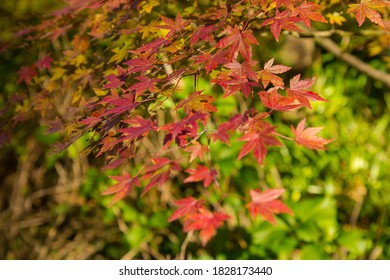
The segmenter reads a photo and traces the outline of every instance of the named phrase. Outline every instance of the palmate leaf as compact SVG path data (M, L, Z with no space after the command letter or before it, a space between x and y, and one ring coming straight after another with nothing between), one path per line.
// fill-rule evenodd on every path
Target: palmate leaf
M267 146L283 146L276 138L274 134L275 130L275 127L264 121L260 121L257 125L258 127L254 130L248 132L239 138L240 141L246 141L239 154L237 159L239 160L252 151L253 151L255 158L260 165L263 164L264 159L267 153Z
M159 130L168 131L164 139L164 145L163 149L165 150L174 139L179 146L184 146L187 142L185 137L190 137L194 138L197 136L198 126L197 121L206 121L207 115L200 113L196 113L191 115L188 115L181 120L177 122L167 124L159 128Z
M258 77L261 81L264 88L266 88L271 82L274 86L283 88L284 87L284 83L282 78L274 74L281 74L286 72L292 68L287 66L281 65L273 65L274 61L274 57L268 61L264 64L264 69L259 71L258 73Z
M246 121L247 118L242 114L238 114L230 118L230 120L220 125L218 128L211 136L212 141L214 142L218 140L226 144L230 144L230 138L228 133L236 131L240 126L242 124Z
M177 161L168 159L169 158L162 158L156 157L151 159L151 164L146 168L142 177L143 180L149 180L141 195L143 196L153 187L157 185L161 187L167 182L171 175L173 171L180 171L181 169Z
M208 25L204 26L199 27L201 28L196 29L192 35L190 40L191 44L195 44L196 43L200 40L202 40L206 42L210 42L210 43L214 41L212 34L217 28L215 25Z
M262 23L262 26L265 26L270 25L271 32L276 40L277 41L279 40L279 36L281 32L282 29L293 31L301 32L301 29L295 24L300 21L302 21L297 17L293 15L292 15L290 11L286 10L279 12L279 10L276 10L276 12L275 16L267 19Z
M228 47L228 56L229 60L237 59L238 53L240 53L245 60L250 61L252 57L252 51L251 44L259 45L259 43L253 35L251 30L247 30L241 31L237 25L233 27L229 26L224 30L228 35L222 39L216 44L216 48L224 48Z
M176 16L175 21L174 21L169 18L165 17L161 15L160 16L162 20L165 25L156 26L160 28L169 30L169 32L167 35L167 37L171 37L175 32L179 32L185 28L188 25L189 21L190 20L185 20L184 22L179 12Z
M128 140L133 141L142 137L147 136L150 131L157 131L156 121L146 120L141 117L142 116L136 115L135 117L131 119L121 121L130 125L131 126L127 128L123 128L119 130L123 135L123 137L121 137L120 141Z
M250 190L251 201L246 205L251 216L254 220L258 215L262 215L261 216L272 224L276 225L274 214L286 213L292 215L293 213L284 203L277 199L281 195L284 193L284 189L278 188L280 189L269 189L263 192L259 190Z
M135 83L128 88L127 90L128 92L135 91L137 95L144 92L148 90L151 92L153 92L156 90L155 85L157 83L161 80L157 78L150 78L146 76L137 76L139 77L134 77L140 82Z
M110 107L102 114L103 118L105 116L109 116L114 117L126 112L130 112L136 108L139 104L138 102L134 102L134 94L124 94L122 98L118 96L112 95L106 97L99 103L110 105ZM114 106L112 109L112 105Z
M129 74L140 72L143 73L154 68L155 68L156 56L155 54L150 55L146 53L141 53L138 58L134 58L123 63L128 66L128 69L126 69L126 73ZM160 38L162 41L166 41L164 39Z
M324 145L329 143L333 141L333 139L326 139L316 136L316 134L324 128L320 127L311 127L304 129L306 120L306 118L304 118L298 125L296 129L292 126L291 127L293 133L295 138L296 143L310 149L320 150L324 150L325 149Z
M19 77L18 78L18 83L20 83L24 81L27 85L29 85L33 77L34 77L38 74L37 73L35 70L35 65L30 65L32 66L22 66L18 72L17 72Z
M138 178L137 177L133 177L129 174L125 174L127 175L115 176L110 176L110 178L118 182L118 183L112 186L102 193L102 195L108 195L115 194L112 200L109 205L110 208L113 205L118 201L122 199L128 194L131 192L134 186L140 186L140 182Z
M122 67L118 66L117 65L117 69L118 75L111 74L104 77L108 82L102 87L105 89L112 89L117 88L123 85L126 77L126 72Z
M201 95L202 91L198 91L193 93L189 96L189 97L179 102L175 109L178 109L183 108L185 113L189 114L190 112L197 113L201 113L206 114L210 112L216 112L217 108L210 103L215 100L213 96L202 94Z
M224 93L223 97L225 98L239 91L242 92L245 97L248 97L252 92L252 88L255 87L259 87L258 83L253 81L248 80L246 77L241 77L233 73L232 72L229 76L225 73L223 73L212 80L212 83L215 83L220 85L224 89Z
M180 218L190 216L196 214L200 209L204 207L203 205L205 201L201 199L198 200L190 196L176 201L175 203L179 208L174 212L168 220L170 222L171 222Z
M383 8L387 6L387 8L390 7L390 4L385 2L386 1L370 0L361 0L359 4L350 4L349 6L348 13L356 14L355 15L358 23L360 27L364 22L367 17L371 22L372 22L381 26L382 27L384 27L381 14L376 10L379 9Z
M51 63L53 60L50 56L50 54L45 56L39 60L35 62L36 67L39 69L45 69L50 70Z
M142 56L148 60L148 58L150 59L153 57L149 57L150 54L154 54L155 53L161 48L167 45L171 44L172 40L170 39L165 39L160 37L150 42L145 44L136 50L130 51L132 53ZM126 61L125 64L128 64Z
M301 104L311 109L311 106L309 100L322 101L328 101L317 94L307 89L309 89L314 83L316 78L300 80L300 74L295 76L290 80L290 87L286 89L289 96L292 97L296 98Z
M232 62L225 64L224 63L224 67L231 69L231 71L234 75L239 77L243 79L249 79L253 80L257 82L258 78L256 73L253 69L257 64L258 62L253 60L249 61L245 61L242 63L237 62L239 61L233 60Z
M190 161L191 162L198 158L203 161L204 155L205 153L209 151L209 150L208 146L202 145L198 142L194 140L190 142L193 145L184 148L184 151L189 152L191 152Z
M183 231L187 232L191 230L200 230L200 238L203 246L206 246L207 242L216 234L216 229L222 225L224 221L230 219L230 216L220 211L212 212L204 208L199 208L196 214L191 215L186 219Z
M322 7L317 4L316 3L303 1L296 7L295 8L293 12L293 15L298 15L304 24L310 28L311 26L311 21L314 21L327 23L327 21L324 16L320 13L321 8Z
M217 176L217 172L213 169L210 170L208 167L197 164L196 169L190 168L185 171L191 175L185 179L184 183L192 182L196 182L203 181L203 183L204 187L208 187L213 181L214 177Z
M277 0L275 1L276 3L276 8L284 7L288 8L288 9L293 11L294 9L294 2L299 2L296 0Z
M278 88L272 88L267 91L260 91L258 94L260 97L264 106L271 109L272 110L282 111L286 111L294 109L302 105L300 104L296 104L295 100L297 100L293 97L286 97L278 93Z
M226 56L227 52L227 51L222 50L224 51L218 51L214 54L206 53L200 55L194 56L195 62L196 63L198 64L203 63L207 74L220 65L228 63L228 60Z

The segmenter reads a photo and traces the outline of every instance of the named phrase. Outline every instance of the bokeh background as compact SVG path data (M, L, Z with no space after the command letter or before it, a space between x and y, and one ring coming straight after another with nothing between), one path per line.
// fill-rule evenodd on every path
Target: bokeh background
M47 135L38 117L31 118L16 130L9 143L0 148L0 259L172 259L176 258L197 259L390 259L390 90L380 82L373 80L321 48L311 38L299 40L285 36L278 49L262 49L258 55L262 63L267 60L261 58L275 56L279 62L292 66L297 73L317 77L314 90L330 101L314 104L311 111L275 114L275 123L287 123L277 129L288 134L290 119L306 116L311 126L324 126L323 137L335 139L325 151L311 151L287 142L284 148L270 149L264 167L259 167L249 156L240 161L235 160L243 143L232 141L231 149L217 143L213 147L213 156L225 183L241 195L265 182L271 187L282 187L287 189L285 200L296 216L279 215L276 227L259 218L252 222L242 200L232 197L226 199L225 210L233 217L205 247L201 246L195 234L189 237L183 232L179 221L168 224L167 220L173 210L158 192L153 192L141 199L136 193L108 209L110 198L100 194L113 183L101 169L102 162L81 152L86 146L82 139L70 146L68 150L51 156L50 149L59 138L56 134ZM0 44L12 38L15 28L37 23L45 12L61 6L61 2L56 0L24 1L7 1L0 1ZM30 55L23 50L18 48L0 52L0 104L2 108L13 92L20 90L16 73ZM389 65L382 61L368 38L360 39L353 54L372 66L389 73ZM228 113L240 106L240 101L232 99L218 101L217 107ZM200 89L211 90L209 83L200 79ZM389 49L380 50L389 53Z

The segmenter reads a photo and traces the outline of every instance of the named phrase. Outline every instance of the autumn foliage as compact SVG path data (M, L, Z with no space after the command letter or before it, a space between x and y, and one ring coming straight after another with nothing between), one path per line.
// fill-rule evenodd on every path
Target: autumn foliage
M260 62L254 48L267 48L263 41L264 35L279 41L285 32L302 37L315 30L314 26L327 30L340 25L349 17L355 18L359 27L368 19L377 29L390 28L386 19L389 2L376 0L347 1L334 7L324 5L321 1L307 1L285 0L278 1L256 0L214 1L201 6L186 0L175 15L159 8L170 2L130 0L67 0L65 7L52 13L37 25L20 29L16 35L33 54L35 62L21 67L18 73L18 83L26 85L27 94L33 109L48 127L48 133L60 132L64 139L53 148L53 153L63 151L82 136L87 136L89 140L85 152L96 158L104 158L105 163L101 170L119 170L120 174L111 176L115 183L101 194L113 196L110 207L133 191L139 193L141 199L151 191L171 191L173 212L170 221L182 220L184 232L198 231L202 244L206 245L218 228L231 218L222 207L225 197L236 196L222 180L212 152L214 143L221 142L227 149L233 140L243 144L235 159L253 158L258 165L266 164L267 153L274 152L288 140L306 148L322 151L331 140L317 135L322 128L308 126L304 117L292 124L289 136L278 133L278 124L273 121L273 115L288 111L311 109L312 103L329 101L312 91L315 78L299 74L286 78L285 74L291 70L291 66L278 64L272 56ZM294 214L281 199L284 189L252 189L244 198L249 215L254 219L259 216L276 225L275 214ZM228 98L238 99L245 104L228 115L219 113L218 101ZM28 118L29 112L15 108L13 121L3 128L2 135L15 129L18 123ZM190 196L167 187L174 182L192 189ZM212 85L212 93L199 86L200 79ZM184 87L191 87L191 94L183 95Z

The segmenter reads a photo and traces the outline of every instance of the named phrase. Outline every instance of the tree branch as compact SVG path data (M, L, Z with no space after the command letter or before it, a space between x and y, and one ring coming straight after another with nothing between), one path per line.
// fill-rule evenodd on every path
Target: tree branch
M328 51L334 54L338 58L349 64L368 76L383 83L390 89L390 74L386 73L374 68L368 64L356 57L348 53L344 53L338 46L338 45L328 38L315 37L315 42L323 48Z

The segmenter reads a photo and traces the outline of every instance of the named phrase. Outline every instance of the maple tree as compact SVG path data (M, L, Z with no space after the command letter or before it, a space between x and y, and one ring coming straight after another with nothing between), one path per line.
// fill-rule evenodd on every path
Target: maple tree
M273 115L279 112L294 111L312 108L312 102L323 102L328 100L311 90L316 78L303 78L299 73L288 80L285 74L292 70L290 66L276 63L273 56L261 61L256 48L267 48L262 37L271 35L278 42L286 32L301 36L315 35L316 27L329 31L347 20L340 12L355 17L359 28L368 19L376 29L389 33L388 1L368 0L327 6L318 1L297 1L293 0L273 1L262 0L212 1L206 5L183 4L176 13L158 9L166 2L133 0L67 0L65 6L37 25L19 30L15 35L34 51L34 62L21 67L17 74L19 84L26 86L34 110L48 126L48 132L61 132L65 139L54 147L54 152L61 152L85 134L90 140L84 152L96 157L104 157L105 163L103 170L118 169L122 174L110 177L118 182L107 189L102 195L114 195L110 207L131 192L139 192L142 197L153 189L161 191L174 179L194 190L187 197L178 191L172 191L174 211L169 221L182 220L184 232L199 231L202 245L206 245L220 226L230 219L223 206L224 198L236 195L221 181L217 163L212 156L213 146L217 141L229 146L233 138L243 144L236 158L240 160L250 155L258 165L264 165L270 148L284 146L284 141L292 141L308 149L323 150L332 140L315 135L322 129L317 127L305 128L306 117L295 126L291 124L290 136L278 133L278 124L273 123ZM273 224L277 223L273 214L294 214L279 198L285 189L249 190L244 198L249 213L254 219L259 215ZM229 98L244 100L245 105L229 115L219 113L218 101ZM25 118L26 112L15 109L13 120L1 130L2 134L10 131ZM199 86L200 79L213 86L211 91ZM191 94L184 94L184 87L191 88ZM218 197L218 203L208 198L212 195Z

